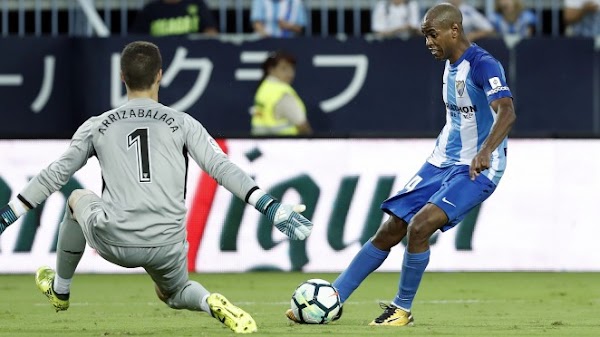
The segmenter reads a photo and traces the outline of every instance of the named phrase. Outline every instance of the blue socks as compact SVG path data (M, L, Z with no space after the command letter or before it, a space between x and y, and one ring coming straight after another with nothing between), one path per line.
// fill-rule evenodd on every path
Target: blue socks
M419 285L425 270L428 264L430 255L430 250L420 253L409 253L406 248L403 261L401 277L399 287L399 291L394 299L393 304L406 310L410 310Z
M333 286L337 289L342 303L344 303L347 299L367 276L379 267L387 257L389 255L389 251L383 251L375 247L369 240L362 248L354 258L350 264L342 274L333 282Z

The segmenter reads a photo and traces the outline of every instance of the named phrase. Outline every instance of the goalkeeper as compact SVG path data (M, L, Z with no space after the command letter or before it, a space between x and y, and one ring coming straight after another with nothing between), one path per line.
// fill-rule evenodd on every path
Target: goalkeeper
M162 74L162 62L158 46L148 42L139 41L127 44L121 55L121 76L127 87L128 102L118 108L89 119L78 128L67 150L55 161L33 178L18 196L0 210L0 233L26 212L44 202L49 195L58 190L93 156L97 157L101 168L103 186L101 198L88 190L75 190L68 198L64 217L60 225L58 240L56 272L48 267L41 267L36 274L36 283L57 311L68 309L71 282L87 243L108 261L127 268L143 267L155 283L155 289L159 298L172 308L207 312L235 332L246 333L257 331L256 324L250 315L232 304L222 295L210 292L197 282L188 280L186 231L184 222L186 211L184 204L188 153L199 166L230 192L254 206L269 218L277 228L293 240L303 240L310 235L312 223L300 214L305 206L281 204L260 189L249 176L229 160L203 126L191 116L158 103L158 91Z

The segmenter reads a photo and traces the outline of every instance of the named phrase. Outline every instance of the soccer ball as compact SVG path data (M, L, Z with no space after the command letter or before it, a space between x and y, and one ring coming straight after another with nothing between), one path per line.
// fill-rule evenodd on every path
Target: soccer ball
M339 295L336 289L327 281L320 279L311 279L304 282L297 287L292 295L291 304L291 308L295 317L302 323L313 324L328 324L337 315L341 307Z

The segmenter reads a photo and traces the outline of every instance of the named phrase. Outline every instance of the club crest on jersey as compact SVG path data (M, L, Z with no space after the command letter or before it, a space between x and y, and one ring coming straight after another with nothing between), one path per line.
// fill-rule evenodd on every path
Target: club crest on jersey
M457 92L459 97L462 97L464 93L465 89L465 81L461 80L458 81L457 80L455 84Z

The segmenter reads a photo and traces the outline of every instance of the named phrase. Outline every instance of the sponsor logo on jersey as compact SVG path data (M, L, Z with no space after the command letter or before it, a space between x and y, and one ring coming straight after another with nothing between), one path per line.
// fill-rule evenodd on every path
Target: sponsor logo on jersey
M492 89L494 89L502 86L502 84L499 78L497 77L493 77L488 80L490 84Z
M502 86L495 88L488 91L486 93L487 96L490 96L502 91L509 91L510 89L506 86Z
M477 112L477 108L475 105L465 106L458 106L454 104L452 104L446 103L446 107L448 111L452 117L461 117L461 116L466 119L472 119L474 115L475 112Z

